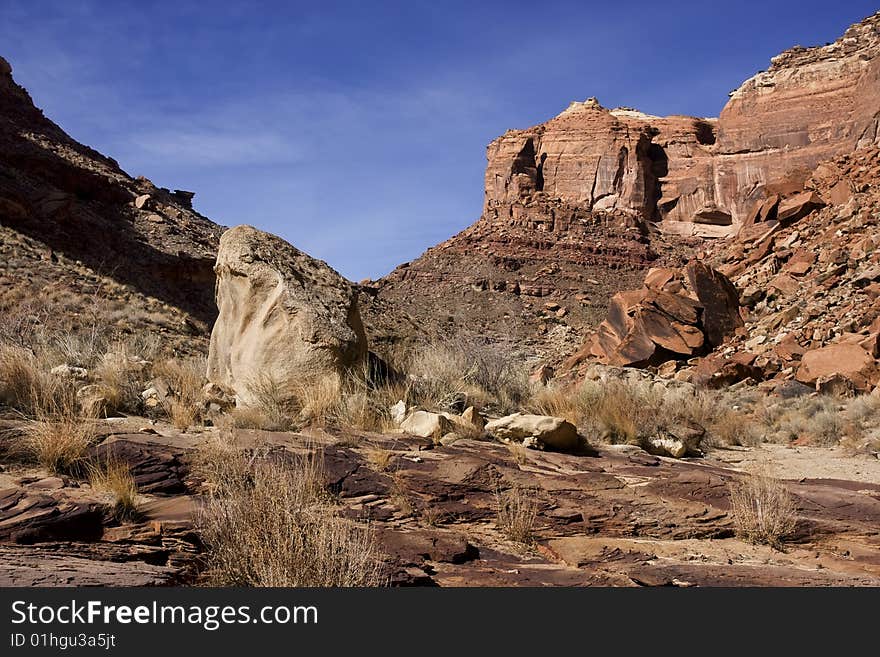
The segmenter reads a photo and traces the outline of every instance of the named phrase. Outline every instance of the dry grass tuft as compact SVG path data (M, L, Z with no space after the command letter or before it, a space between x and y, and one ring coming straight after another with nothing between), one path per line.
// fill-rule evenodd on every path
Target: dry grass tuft
M277 463L265 458L254 458L228 450L212 475L216 479L213 490L198 517L198 526L208 550L206 579L211 585L230 586L305 586L309 587L376 586L382 583L377 547L370 531L338 516L323 490L320 459L296 456L290 463Z
M781 551L783 542L793 534L797 524L796 515L797 509L794 498L782 482L768 474L765 469L761 468L739 480L730 483L731 508L737 533L743 539L753 543L766 544Z
M39 419L29 424L25 429L24 450L41 465L54 473L63 474L77 474L83 466L86 452L96 439L96 429L93 421L77 417L75 413L63 411L50 417Z
M533 542L533 535L538 513L538 504L534 496L535 492L516 486L506 491L496 490L497 522L500 529L512 540L528 544Z
M585 383L580 385L556 385L552 384L537 389L529 401L527 408L529 412L563 418L580 428L592 417L596 414L597 407L602 395L598 388L593 383Z
M526 465L529 461L528 449L520 443L513 442L506 445L515 462L520 465Z
M415 509L410 492L403 477L398 471L391 475L392 481L389 498L392 503L400 510L403 515L410 516L414 513Z
M8 345L0 345L0 401L28 417L47 416L60 407L69 407L75 404L75 388L70 382L51 374L49 366L31 351L20 347Z
M761 435L760 430L756 422L742 412L723 411L710 422L709 429L713 444L725 446L755 446L761 442Z
M105 464L92 465L89 470L90 485L97 490L111 494L114 499L114 514L118 520L122 521L132 519L137 516L138 503L137 498L138 490L129 465L118 461L108 460Z
M446 514L438 508L433 506L427 506L421 510L420 515L422 520L427 526L434 527L440 526L446 520Z
M240 417L234 419L235 424L241 428L253 428L274 431L285 431L293 428L293 416L295 412L291 407L280 384L271 375L264 375L251 382L249 387L257 403L251 406L237 407L234 413Z
M153 375L162 379L169 385L169 393L164 404L166 414L177 429L185 429L202 421L202 415L201 392L205 382L206 363L204 358L194 358L185 360L171 359L161 361L153 366Z

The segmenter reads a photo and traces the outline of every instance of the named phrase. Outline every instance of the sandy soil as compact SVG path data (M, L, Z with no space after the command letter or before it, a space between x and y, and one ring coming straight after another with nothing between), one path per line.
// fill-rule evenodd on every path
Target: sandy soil
M764 444L753 448L713 449L707 457L711 460L715 460L739 470L746 471L766 465L774 476L789 480L812 479L829 479L848 480L876 484L880 484L880 459L872 455L850 455L838 447L793 447L771 444Z

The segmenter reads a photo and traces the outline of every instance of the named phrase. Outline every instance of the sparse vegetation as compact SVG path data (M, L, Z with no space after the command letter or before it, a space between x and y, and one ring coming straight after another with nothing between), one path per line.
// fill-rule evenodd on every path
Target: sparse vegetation
M70 382L59 376L53 375L44 359L40 359L35 353L21 347L10 345L0 345L0 401L25 416L32 418L50 415L58 408L70 408L74 406L76 390Z
M529 462L528 449L520 443L513 442L506 445L507 448L514 460L519 465L524 465Z
M510 540L527 544L533 542L533 535L538 513L538 505L533 492L518 486L514 486L506 491L496 490L497 518L498 526Z
M211 585L236 586L375 586L383 582L374 538L368 529L339 517L331 501L323 491L320 461L315 458L296 457L290 462L275 462L268 458L251 458L231 450L220 459L213 472L214 487L199 515L198 524L208 550L206 580Z
M163 404L167 415L177 429L185 429L202 421L201 391L204 385L206 365L204 358L193 358L187 360L169 359L158 362L152 369L153 377L163 380L168 387L168 391Z
M710 422L710 435L712 444L716 446L754 446L760 443L762 437L758 424L747 415L729 410L723 411Z
M403 515L408 516L412 515L415 510L409 490L403 477L399 472L392 473L392 484L389 497L390 501L400 510Z
M368 463L375 469L380 472L383 472L388 470L395 456L393 451L379 448L372 448L368 450L366 455Z
M490 409L503 413L517 411L528 399L530 395L528 372L512 345L486 343L478 340L461 338L442 341L425 345L411 353L403 369L414 376L411 393L414 402L428 409L445 410L472 405L480 409Z
M790 537L796 528L796 505L793 497L784 484L770 475L765 468L759 468L754 472L746 475L740 480L731 482L730 487L731 510L738 535L749 542L765 544L781 550L786 539Z

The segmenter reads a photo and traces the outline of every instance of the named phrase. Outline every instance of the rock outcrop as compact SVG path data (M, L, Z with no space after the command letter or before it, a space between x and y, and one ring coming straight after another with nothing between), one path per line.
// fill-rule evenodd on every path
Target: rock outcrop
M734 92L719 117L715 165L715 188L719 204L727 208L735 222L742 223L753 206L773 194L786 195L799 192L819 162L871 145L880 145L878 122L880 118L880 17L880 12L851 27L840 39L826 46L808 48L796 47L773 58L770 67L746 81Z
M765 378L800 381L818 389L830 390L831 380L842 376L850 390L867 392L880 382L876 360L880 353L880 212L880 149L871 147L819 164L808 179L797 210L786 219L770 218L744 227L734 240L713 245L706 256L736 284L746 319L745 328L725 344L724 351L745 361L745 354L750 354L750 366L759 369Z
M207 375L209 380L234 391L239 401L245 404L257 403L259 386L271 384L282 398L293 398L302 385L329 374L339 374L366 361L367 345L354 290L348 281L322 261L312 258L276 236L242 225L229 230L221 237L215 270L217 277L216 297L219 314L211 336Z
M603 321L581 350L564 364L563 369L572 369L591 358L616 366L636 366L655 365L673 359L683 359L706 353L719 346L743 324L739 311L738 295L733 285L723 274L698 261L692 261L684 270L656 269L650 270L641 289L617 293L611 300L607 319Z

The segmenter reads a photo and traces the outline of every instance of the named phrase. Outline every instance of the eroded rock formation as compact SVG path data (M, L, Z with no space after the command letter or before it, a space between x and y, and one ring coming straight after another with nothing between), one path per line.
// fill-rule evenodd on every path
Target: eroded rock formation
M685 268L679 270L664 268L650 270L641 289L619 292L611 300L608 315L582 349L564 364L563 370L571 369L593 357L604 363L619 366L636 366L657 365L667 360L701 355L720 345L742 325L737 291L724 275L699 261L693 261Z
M310 257L278 237L242 224L227 231L221 238L216 267L218 317L211 336L207 376L210 381L235 391L238 400L245 404L260 403L260 388L271 385L281 400L291 398L309 381L362 364L367 356L366 339L356 300L356 294L349 282L325 263Z

